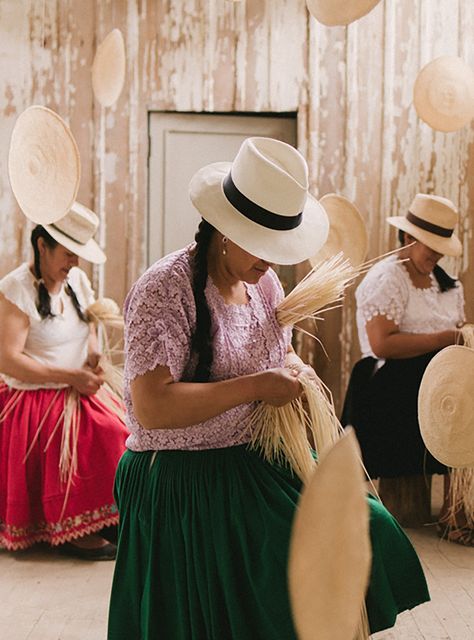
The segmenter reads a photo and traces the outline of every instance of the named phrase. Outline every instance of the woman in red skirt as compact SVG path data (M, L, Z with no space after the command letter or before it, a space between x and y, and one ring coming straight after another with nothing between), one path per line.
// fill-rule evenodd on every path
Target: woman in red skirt
M31 237L34 253L33 262L23 264L0 280L0 493L0 548L11 550L24 549L38 542L46 542L85 559L114 559L116 548L102 536L118 523L118 515L112 492L115 472L128 433L119 415L120 407L114 412L114 400L102 387L104 381L94 327L87 321L85 310L95 300L87 275L77 266L79 257L94 263L105 262L105 256L93 239L98 224L97 215L75 202L70 211L54 224L34 227Z

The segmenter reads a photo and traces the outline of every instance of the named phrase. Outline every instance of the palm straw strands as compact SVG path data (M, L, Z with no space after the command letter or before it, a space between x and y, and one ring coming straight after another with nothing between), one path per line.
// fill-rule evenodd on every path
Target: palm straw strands
M474 467L467 467L463 468L454 468L450 469L450 499L451 506L448 518L456 522L456 515L463 511L466 517L466 523L468 527L474 528ZM466 324L459 330L465 347L474 349L474 324Z
M121 405L123 397L123 370L121 365L115 364L112 361L122 354L121 350L117 349L117 345L111 345L108 335L108 329L123 330L124 322L119 307L115 301L109 298L101 298L88 307L86 311L86 316L88 320L96 325L102 345L102 350L103 354L100 361L100 366L103 372L106 390L112 395L112 399L108 393L104 393L102 389L99 393L99 398L112 410L117 413L123 420L123 411Z

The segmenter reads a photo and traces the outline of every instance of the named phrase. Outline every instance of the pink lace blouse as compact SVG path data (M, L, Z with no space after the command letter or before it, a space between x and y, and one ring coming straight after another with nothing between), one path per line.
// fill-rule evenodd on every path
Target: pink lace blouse
M125 303L125 369L124 382L125 402L127 410L126 422L131 433L126 443L128 448L135 451L177 449L197 450L232 446L248 442L250 438L247 421L256 403L239 405L205 422L178 429L144 429L135 417L130 396L130 383L135 377L142 375L160 365L168 367L175 381L192 381L196 359L190 347L195 325L195 307L191 281L191 251L193 244L165 257L150 267L131 288ZM269 269L256 285L246 285L249 302L243 305L227 305L209 277L205 293L211 315L214 356L210 380L216 381L244 375L284 365L285 355L291 340L291 330L281 328L276 319L275 309L284 294L276 273Z

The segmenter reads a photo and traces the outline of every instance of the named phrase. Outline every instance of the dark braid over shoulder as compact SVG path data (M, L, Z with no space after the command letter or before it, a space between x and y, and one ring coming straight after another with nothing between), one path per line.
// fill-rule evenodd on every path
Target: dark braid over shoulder
M213 352L211 334L211 318L205 295L205 289L208 275L207 260L208 248L215 228L203 219L195 236L196 248L193 257L192 268L193 272L192 285L196 310L196 327L192 342L192 347L198 358L194 376L195 382L205 382L209 380L213 357Z
M38 289L38 296L37 309L42 319L55 317L51 310L51 299L48 290L43 281L40 266L40 255L38 247L38 240L41 236L50 249L54 249L59 243L53 238L49 234L44 227L38 225L32 230L31 237L31 242L34 253L34 268ZM82 321L87 322L86 318L80 305L76 295L69 283L66 283L66 291L71 298L74 306L79 317Z

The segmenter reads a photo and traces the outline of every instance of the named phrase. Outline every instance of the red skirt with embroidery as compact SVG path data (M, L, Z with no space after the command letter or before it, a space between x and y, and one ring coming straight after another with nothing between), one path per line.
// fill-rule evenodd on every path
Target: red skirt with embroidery
M11 550L24 549L38 542L47 542L54 546L118 523L118 513L113 497L113 485L117 464L125 448L125 442L128 432L122 420L111 408L115 401L102 390L96 396L81 396L70 388L59 389L15 390L0 382L0 547Z

